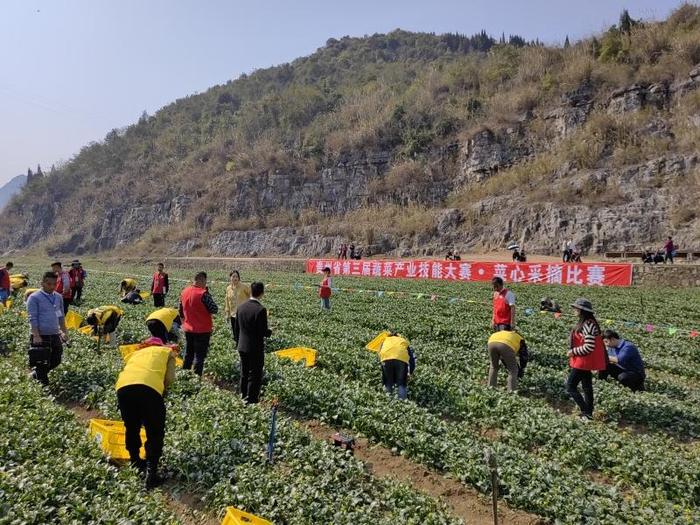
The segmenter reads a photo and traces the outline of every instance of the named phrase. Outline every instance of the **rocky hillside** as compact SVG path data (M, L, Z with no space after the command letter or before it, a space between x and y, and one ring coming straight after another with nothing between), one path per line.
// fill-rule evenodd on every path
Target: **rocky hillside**
M88 145L69 162L30 182L0 216L1 249L38 247L54 253L83 253L110 250L174 254L263 255L318 255L328 253L343 240L371 247L372 253L428 255L453 247L462 252L500 248L511 240L524 242L530 251L558 251L563 238L573 238L590 253L629 245L658 246L669 233L684 247L700 247L700 167L700 8L686 4L663 23L645 23L623 16L619 24L595 38L560 47L547 47L514 37L497 41L482 33L474 36L417 34L400 31L370 37L333 39L312 55L278 67L262 70L176 102L124 129L111 131L102 142Z

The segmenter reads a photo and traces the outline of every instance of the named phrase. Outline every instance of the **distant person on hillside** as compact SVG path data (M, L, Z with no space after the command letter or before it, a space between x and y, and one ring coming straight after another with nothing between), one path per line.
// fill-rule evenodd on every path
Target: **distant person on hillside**
M209 350L210 340L213 329L213 315L218 312L218 308L207 287L207 273L200 272L195 275L194 282L182 291L180 299L179 315L183 322L183 328L186 340L186 346L183 369L187 370L194 368L195 374L202 376L204 363Z
M153 337L160 339L164 344L178 341L178 334L182 323L177 309L172 308L161 308L154 311L147 317L146 322L147 328Z
M582 420L591 420L593 416L594 402L592 382L592 372L606 370L607 366L606 352L600 327L595 317L591 302L583 298L579 298L571 305L578 315L578 321L570 335L569 349L566 355L569 357L570 371L567 381L567 391L580 409ZM578 390L578 384L582 384L583 396Z
M137 285L137 281L132 278L126 278L121 281L119 290L122 297L124 297L130 292L136 289Z
M349 247L349 257L351 260L355 259L355 248L356 250L354 243L351 243Z
M134 289L126 294L121 300L122 303L135 305L142 304L144 300L139 289Z
M119 408L125 428L125 447L129 453L131 466L146 474L146 488L151 489L163 483L165 479L158 474L158 466L162 453L165 431L166 407L163 398L164 391L176 380L175 355L170 348L155 345L135 350L124 359L124 367L119 375L115 386ZM140 434L142 425L146 433L146 457L145 461L140 458L141 441Z
M654 255L649 248L646 248L642 253L641 258L642 262L646 264L650 264L654 262Z
M548 297L543 297L540 302L540 311L543 311L555 313L560 313L561 311L559 304Z
M662 250L658 250L654 256L653 260L654 264L657 264L664 263L664 253Z
M321 300L321 306L323 310L331 311L331 305L330 300L332 293L332 285L331 270L328 266L322 269L323 277L321 282L319 286L319 296Z
M169 278L168 274L164 272L164 263L158 263L156 271L153 275L151 287L151 293L153 297L154 307L159 307L161 308L165 306L165 298L169 291Z
M493 331L508 330L513 330L515 323L515 296L512 291L505 288L503 279L500 277L495 277L492 279L493 295L493 307L492 320L491 324Z
M619 334L613 330L605 330L603 333L603 340L607 349L609 362L606 370L599 373L600 379L605 379L609 376L611 376L625 386L634 391L644 390L645 372L645 366L638 348L631 342L620 338Z
M341 259L346 260L347 260L348 256L348 245L345 243L343 243L341 247Z
M57 278L56 292L62 295L63 303L64 313L68 312L69 307L72 302L72 283L70 273L64 270L61 262L54 262L51 266L52 271L56 274Z
M562 261L566 263L567 262L569 262L571 255L571 241L569 240L564 240L562 246Z
M407 339L396 333L390 332L383 342L379 352L379 357L382 369L382 376L384 388L389 395L393 395L395 388L398 392L398 397L401 401L407 399L407 386L409 377L414 373L416 365L415 355Z
M31 346L29 352L29 365L33 370L33 377L46 386L48 382L48 372L60 365L63 351L63 343L66 339L65 315L62 296L56 292L57 278L55 272L51 271L43 275L41 289L31 294L27 299L27 310L28 318L31 329Z
M665 255L664 263L667 262L674 263L674 259L676 248L673 241L670 235L664 245L664 249Z
M7 262L4 268L0 268L0 301L3 306L7 306L7 301L10 296L12 292L12 289L10 277L10 272L14 266L12 262Z
M508 371L508 391L513 392L517 390L518 379L522 377L528 360L528 350L523 337L516 332L503 330L492 334L488 340L488 347L490 358L490 364L488 380L489 386L494 388L497 387L498 375L500 364L502 361Z
M72 283L72 296L73 304L80 305L82 298L84 283L87 276L87 273L78 259L72 261L69 273Z
M264 363L265 345L264 338L270 337L272 333L268 326L268 317L266 308L261 303L264 293L264 285L260 282L253 282L251 286L251 298L239 306L236 313L236 319L239 326L239 338L238 350L240 358L241 368L240 390L242 398L249 404L258 403L262 383Z
M239 339L239 331L236 319L236 314L238 307L249 299L251 295L250 287L241 282L240 274L237 270L233 270L230 274L230 282L226 289L225 308L226 318L229 319L233 338L237 346Z

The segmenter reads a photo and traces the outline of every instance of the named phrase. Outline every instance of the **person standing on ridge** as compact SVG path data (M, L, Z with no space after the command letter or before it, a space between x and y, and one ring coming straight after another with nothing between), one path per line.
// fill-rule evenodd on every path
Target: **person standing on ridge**
M239 326L239 338L238 350L240 358L241 368L240 390L242 398L250 405L258 402L262 383L264 363L264 338L271 336L271 331L268 326L267 310L261 303L264 292L264 285L260 282L253 282L251 286L251 298L239 306L236 313L236 320Z
M515 296L513 292L504 287L504 280L500 277L496 277L492 278L493 296L492 331L506 330L511 331L515 325Z
M672 264L674 263L674 257L676 248L673 241L670 235L664 245L664 250L665 254L664 263L669 262Z
M4 268L0 268L0 301L3 306L7 306L7 301L12 293L12 289L10 276L10 272L14 266L12 262L7 262Z
M154 307L165 307L165 297L168 293L169 289L169 279L168 274L164 272L164 263L158 263L156 271L153 276L151 288L151 292L153 297Z
M229 321L231 326L232 334L235 344L238 345L239 337L239 330L236 317L238 307L249 299L251 295L250 287L241 282L240 274L238 270L233 270L230 274L230 282L226 289L225 308L226 317Z
M201 377L203 370L204 362L208 353L213 326L213 315L218 312L218 308L207 287L207 273L200 272L195 275L193 284L189 285L181 292L179 314L183 322L183 329L185 333L186 345L183 369L187 370L193 368L195 373Z
M585 421L593 420L594 400L592 382L592 371L605 371L607 367L606 351L601 330L595 317L591 302L583 298L579 298L571 306L578 314L578 321L570 335L569 351L566 353L569 358L570 372L566 384L568 393L577 404L581 412L581 419ZM582 384L583 396L578 390L578 384Z
M64 313L65 315L68 311L69 307L72 302L72 283L70 273L64 270L61 262L54 262L51 266L52 271L56 274L57 277L56 292L62 296Z
M71 269L69 270L69 274L72 284L72 300L75 305L79 305L82 299L82 293L84 285L84 281L87 275L79 260L75 259L71 264Z

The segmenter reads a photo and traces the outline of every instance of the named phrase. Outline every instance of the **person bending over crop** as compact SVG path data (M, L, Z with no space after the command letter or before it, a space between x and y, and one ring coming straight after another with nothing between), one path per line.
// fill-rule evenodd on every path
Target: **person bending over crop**
M629 341L620 338L619 334L612 330L605 330L603 333L603 340L608 351L608 356L609 362L606 370L599 373L599 378L605 380L609 375L633 391L637 391L644 390L645 372L645 366L639 351L637 347Z
M319 296L321 299L321 306L323 310L331 310L330 298L332 294L332 285L331 270L328 266L322 269L323 277L321 282L319 286Z
M415 355L407 339L396 333L390 332L383 342L379 352L379 358L381 363L383 384L386 391L389 395L393 395L394 389L398 389L398 398L404 401L407 397L407 385L409 376L413 374L415 370L416 362Z
M41 289L30 295L27 301L27 309L29 322L31 329L31 337L29 355L29 365L33 370L33 377L46 386L48 383L48 372L60 365L63 351L63 344L66 340L65 314L63 308L63 297L55 291L57 278L54 272L46 272L43 277Z
M161 308L152 312L146 319L146 325L152 336L160 339L163 343L174 342L178 341L178 334L181 323L178 310L171 308Z
M267 310L261 303L264 292L264 285L260 282L253 282L251 286L251 298L238 307L236 314L236 320L238 324L239 334L238 352L240 357L241 369L240 389L242 398L249 404L258 403L262 381L264 364L264 337L270 337L272 332L268 327L268 321Z
M3 306L7 306L7 302L12 292L12 288L11 281L10 272L14 266L12 262L7 262L4 268L0 268L0 302Z
M142 304L144 300L139 289L135 289L128 292L121 300L122 303L135 305Z
M606 370L606 354L600 327L595 317L591 302L583 298L579 298L571 305L578 315L578 321L570 335L570 348L566 355L569 357L570 371L566 384L568 393L577 404L581 411L581 420L592 420L594 402L592 382L592 371L599 371ZM578 390L579 382L582 386L583 396Z
M131 465L146 475L146 488L151 489L161 484L165 479L158 474L158 465L162 452L165 430L166 407L163 399L163 395L168 386L175 381L175 355L171 349L163 346L149 346L137 350L126 356L124 368L118 377L116 385L118 404L125 427L125 447L129 453ZM146 435L145 449L147 458L143 460L139 456L141 445L140 430L143 425Z
M113 305L106 305L89 310L85 320L87 324L93 327L93 335L101 337L115 332L118 325L124 313L122 309Z
M238 325L236 321L236 314L238 307L249 299L251 295L250 287L241 282L240 274L237 270L233 270L230 274L230 282L226 289L225 306L225 311L226 317L229 321L231 326L232 334L236 346L239 340L239 334Z
M524 338L516 332L503 330L493 333L488 340L488 347L490 358L490 364L488 380L489 386L494 388L497 387L498 375L500 364L502 361L508 371L508 391L513 392L517 390L518 379L522 377L528 360L528 350Z
M120 293L123 299L129 292L136 290L137 284L136 280L131 278L126 278L121 281L120 286Z
M202 376L204 363L209 350L210 340L213 329L213 314L218 313L218 308L207 287L207 273L200 272L195 275L193 284L189 285L182 291L180 299L179 314L183 322L183 329L185 333L186 345L183 369L187 370L193 368L195 373Z

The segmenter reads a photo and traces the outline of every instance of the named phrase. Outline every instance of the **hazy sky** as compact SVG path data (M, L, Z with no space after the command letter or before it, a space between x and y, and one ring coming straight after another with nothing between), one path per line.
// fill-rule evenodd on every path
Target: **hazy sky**
M560 43L567 34L573 39L593 34L615 23L622 8L627 7L634 18L663 19L681 0L349 0L247 0L0 0L0 183L40 163L44 169L62 159L68 159L88 142L102 139L109 130L135 122L144 109L151 113L173 100L237 77L240 73L279 64L313 52L330 37L359 36L400 28L414 31L475 33L483 29L494 35L517 33L528 39L538 38L548 43Z

